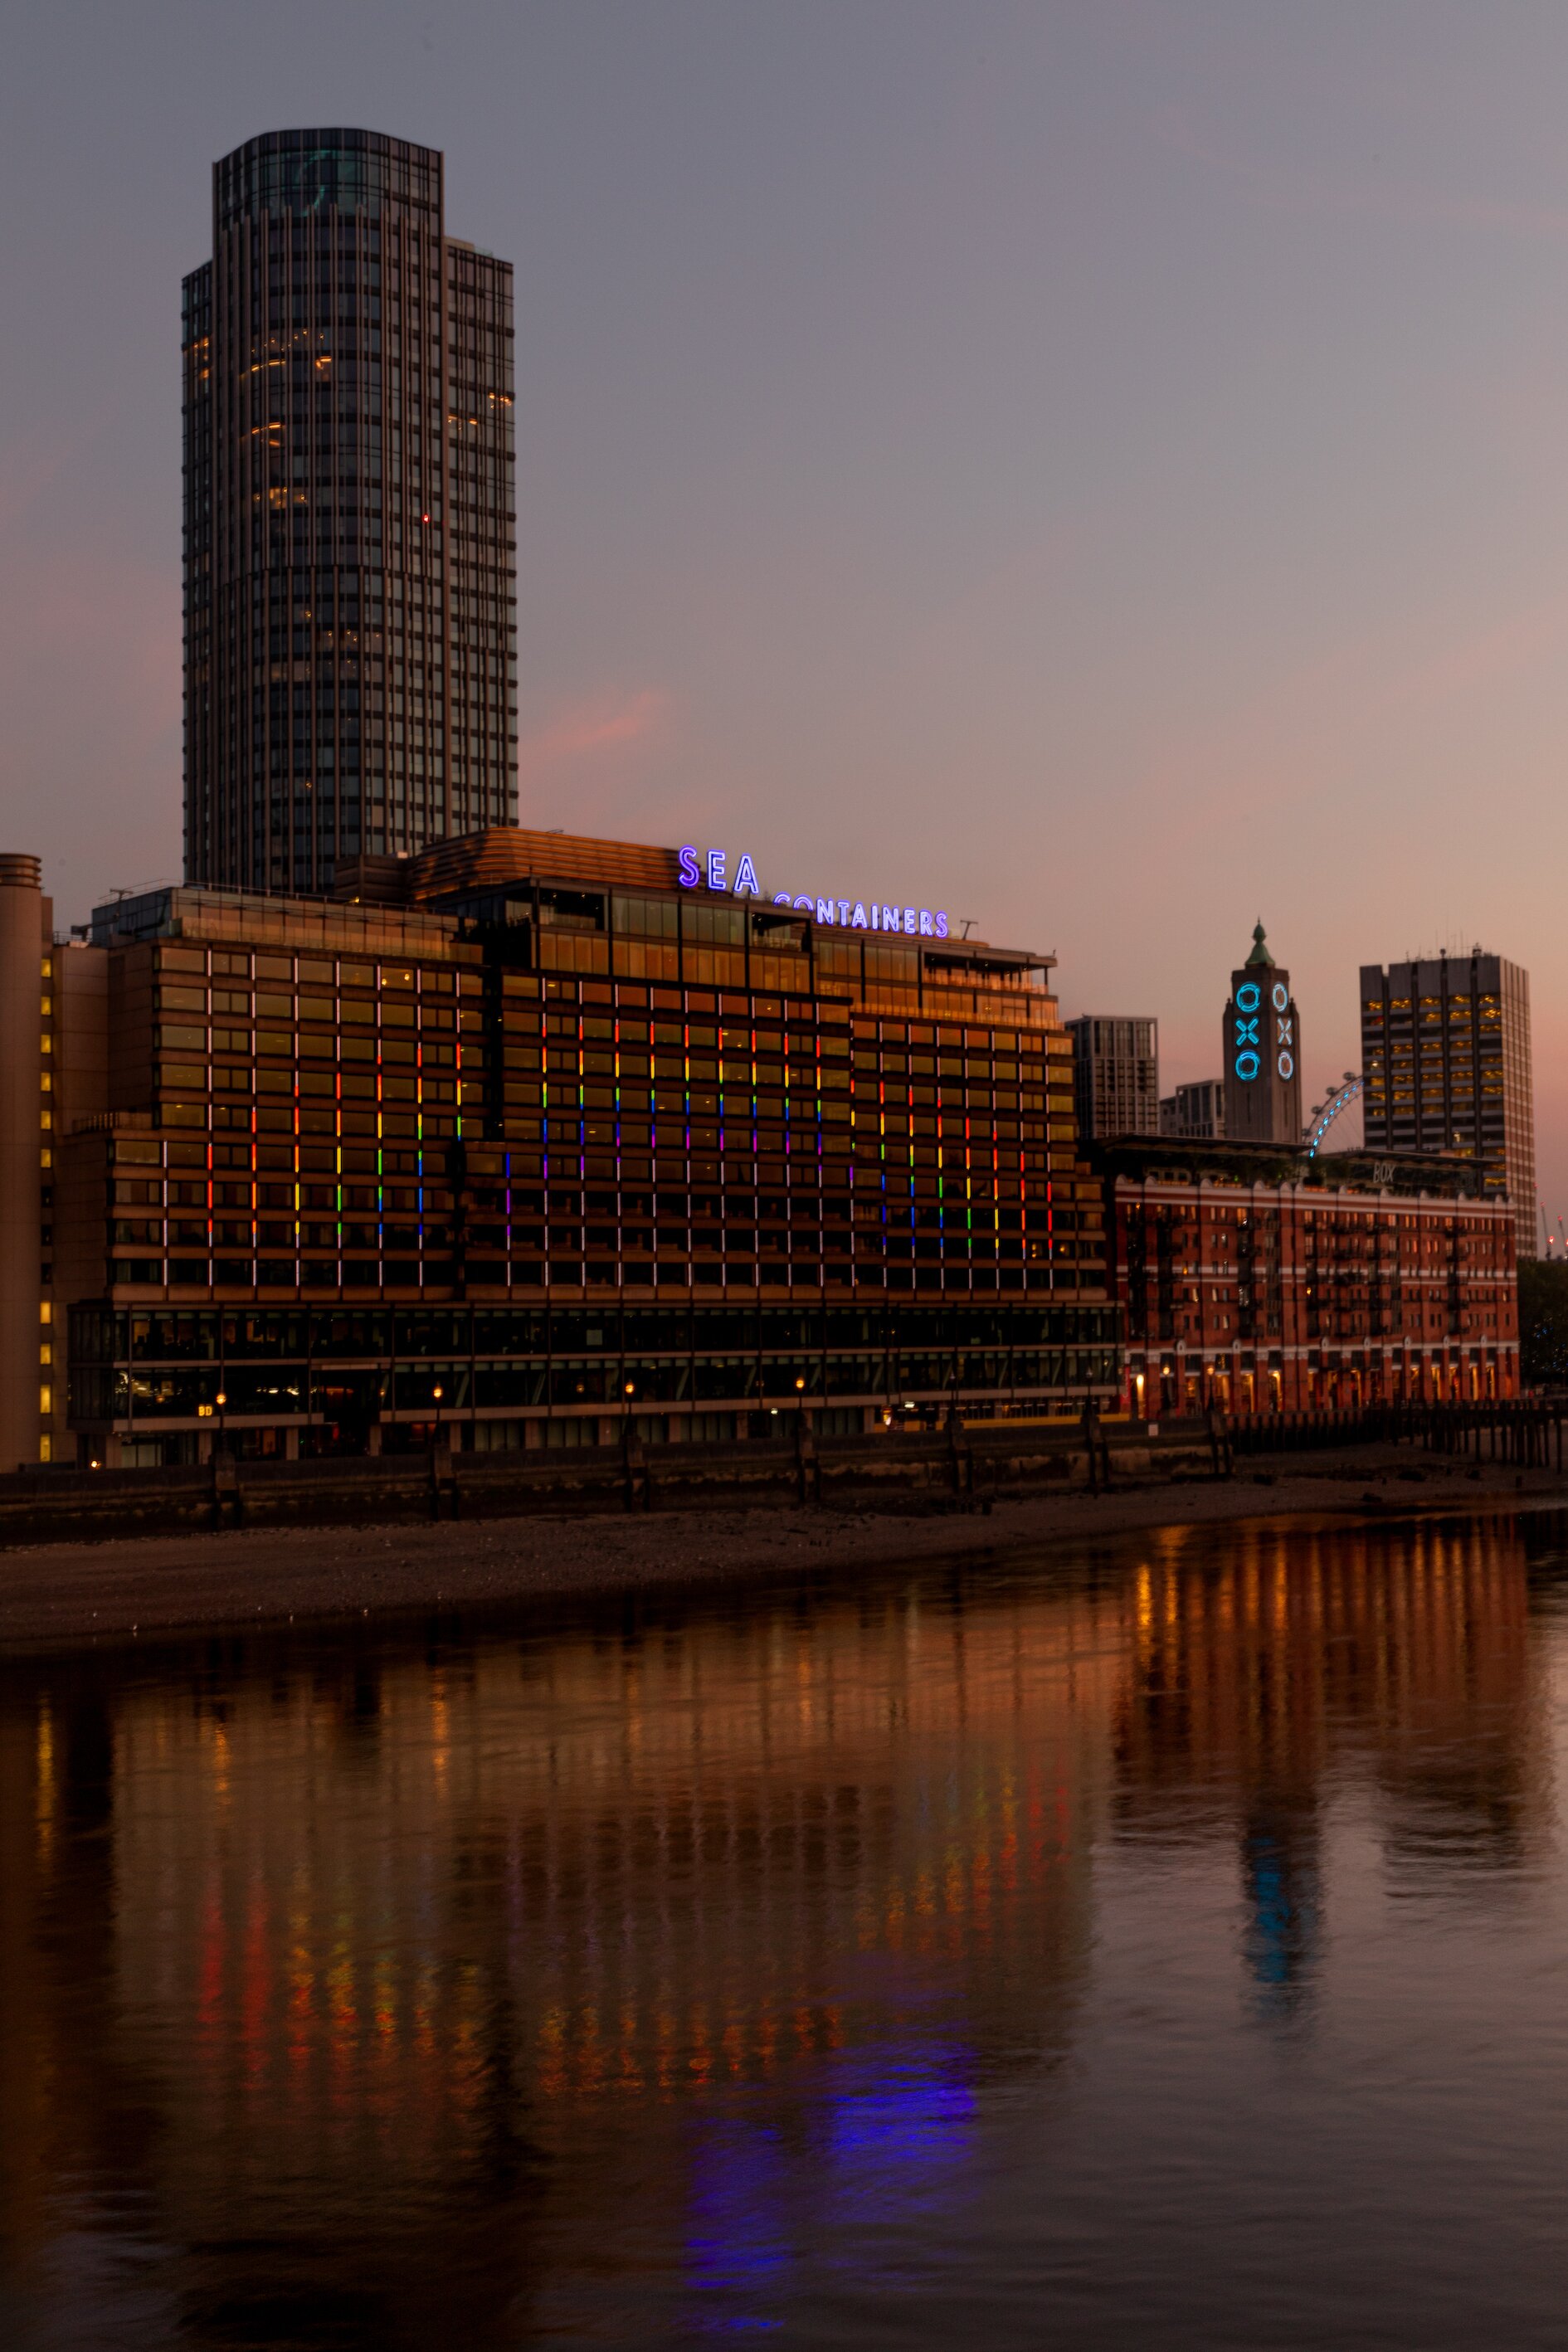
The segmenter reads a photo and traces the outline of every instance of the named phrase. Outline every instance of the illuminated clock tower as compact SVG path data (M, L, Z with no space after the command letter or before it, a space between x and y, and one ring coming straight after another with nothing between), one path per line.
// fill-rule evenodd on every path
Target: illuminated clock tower
M1232 992L1223 1015L1226 1132L1227 1140L1299 1145L1302 1136L1300 1026L1288 973L1273 961L1260 920L1255 928L1254 944L1244 967L1232 972Z

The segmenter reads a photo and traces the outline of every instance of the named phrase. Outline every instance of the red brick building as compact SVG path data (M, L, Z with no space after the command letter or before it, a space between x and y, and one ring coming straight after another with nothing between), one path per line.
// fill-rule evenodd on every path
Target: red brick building
M1514 1396L1520 1389L1514 1217L1507 1201L1479 1195L1477 1171L1467 1162L1344 1153L1313 1159L1286 1148L1130 1137L1095 1149L1105 1186L1107 1241L1114 1294L1125 1313L1123 1407L1142 1417L1201 1411L1211 1403L1240 1414L1392 1402Z

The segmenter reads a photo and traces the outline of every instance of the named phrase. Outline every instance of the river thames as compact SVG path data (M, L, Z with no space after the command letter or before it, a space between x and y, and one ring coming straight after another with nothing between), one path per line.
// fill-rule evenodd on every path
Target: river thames
M670 2346L752 2335L783 2347L1462 2347L1568 2345L1568 1884L1561 1822L1568 1673L1568 1530L1557 1515L1458 1521L1190 1529L1076 1550L603 1611L218 1638L6 1666L0 1690L0 2340L11 2347Z

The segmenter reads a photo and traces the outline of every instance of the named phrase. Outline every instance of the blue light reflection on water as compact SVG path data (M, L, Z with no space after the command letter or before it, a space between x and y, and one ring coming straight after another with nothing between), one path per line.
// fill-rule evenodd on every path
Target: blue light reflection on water
M872 2059L843 2053L818 2063L826 2077L810 2087L812 2123L793 2137L775 2122L725 2116L703 2119L695 2128L689 2159L690 2223L686 2243L687 2284L699 2295L715 2300L691 2311L691 2325L706 2333L766 2331L783 2325L775 2311L731 2308L736 2302L777 2301L787 2294L792 2272L802 2253L833 2267L836 2241L854 2234L857 2263L866 2263L868 2234L924 2221L934 2226L952 2210L973 2146L975 2108L973 2053L938 2046L879 2053Z
M827 2100L826 2137L829 2194L863 2221L885 2218L910 2219L922 2211L937 2211L950 2200L958 2176L971 2151L975 2102L967 2070L973 2061L926 2052L918 2063L837 2089Z
M776 2126L718 2118L699 2130L690 2156L690 2218L686 2243L687 2276L693 2288L727 2292L749 2290L786 2272L790 2262L787 2158Z

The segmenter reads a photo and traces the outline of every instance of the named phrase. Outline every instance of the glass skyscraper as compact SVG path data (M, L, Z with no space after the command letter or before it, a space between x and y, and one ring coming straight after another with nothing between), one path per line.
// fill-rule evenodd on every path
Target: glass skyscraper
M329 891L340 859L417 849L439 838L514 821L517 738L512 287L510 265L445 234L441 153L370 131L331 129L270 132L248 142L214 167L214 257L186 278L184 290L185 742L184 865L187 881L275 894Z
M1523 968L1477 947L1469 952L1360 968L1366 1149L1450 1152L1481 1163L1488 1196L1506 1194L1513 1206L1519 1257L1533 1257L1538 1250L1529 978Z

